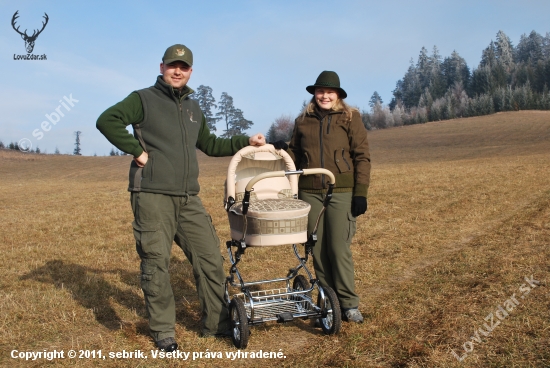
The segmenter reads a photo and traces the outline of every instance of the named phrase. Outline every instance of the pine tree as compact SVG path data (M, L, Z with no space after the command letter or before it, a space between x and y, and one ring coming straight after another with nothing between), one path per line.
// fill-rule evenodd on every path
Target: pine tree
M216 131L216 122L221 119L213 115L212 109L217 107L215 99L212 94L212 88L208 86L200 85L197 89L192 98L196 100L199 104L200 108L204 114L206 122L210 131Z
M456 83L461 83L463 87L467 90L470 85L470 71L464 58L463 58L455 51L453 51L450 57L443 58L442 67L442 71L445 81L447 88L453 87Z
M396 83L396 88L392 91L393 97L389 104L390 109L394 109L398 104L403 103L403 80L398 80Z
M429 59L429 66L430 70L429 81L429 86L427 86L430 90L431 93L434 98L438 98L442 97L445 93L448 87L445 81L441 66L441 57L438 48L434 44L432 55Z
M222 135L227 138L238 135L243 135L245 131L249 129L253 124L253 122L244 118L243 112L239 109L234 109L229 121L229 129Z
M505 65L499 62L497 62L491 69L492 87L491 91L492 91L496 88L501 87L506 87L508 84L508 74Z
M516 63L528 63L532 66L536 65L538 61L543 59L544 44L544 40L542 36L533 30L527 37L524 33L521 37L516 49Z
M489 66L482 66L472 72L472 86L471 88L474 95L479 95L490 92L493 88L492 87L492 82L491 71Z
M514 49L511 41L509 37L500 29L496 36L495 52L496 60L505 67L508 72L512 66L513 62L513 57Z
M537 93L543 93L544 87L550 85L550 57L545 60L539 60L534 68L534 79L532 85L534 89Z
M382 98L381 97L376 90L371 97L369 101L369 105L373 111L374 109L374 108L377 103L379 104L383 104Z
M216 115L217 117L225 122L226 128L221 136L228 138L237 135L243 135L245 130L249 129L253 125L252 121L245 119L242 110L235 108L232 97L225 92L223 92L220 98L218 106L219 111Z
M227 133L230 129L230 122L231 118L235 111L235 108L233 104L233 98L224 91L221 95L218 106L219 111L216 115L218 119L224 121L226 129L224 131Z
M429 84L431 73L430 59L426 48L422 46L418 59L416 66L416 71L417 71L420 83L420 89L423 90L430 85Z
M415 67L412 59L411 58L409 68L402 80L398 81L396 85L396 89L393 91L396 101L402 101L405 107L411 108L417 105L423 90L420 81L419 73L417 72L417 68Z
M480 66L487 66L490 68L494 65L496 64L496 56L495 45L492 39L488 47L482 51L482 55L481 59Z
M542 41L542 50L543 58L547 60L550 59L550 34L548 31Z

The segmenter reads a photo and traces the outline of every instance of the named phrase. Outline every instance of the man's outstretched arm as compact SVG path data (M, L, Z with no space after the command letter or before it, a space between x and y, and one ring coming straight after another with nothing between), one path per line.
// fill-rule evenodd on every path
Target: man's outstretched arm
M234 136L230 138L224 138L216 137L216 135L211 133L206 123L204 115L203 114L201 127L197 141L196 147L208 155L217 157L226 156L230 156L234 154L239 150L249 145L261 146L265 144L265 138L263 134L259 133L251 137L243 136Z

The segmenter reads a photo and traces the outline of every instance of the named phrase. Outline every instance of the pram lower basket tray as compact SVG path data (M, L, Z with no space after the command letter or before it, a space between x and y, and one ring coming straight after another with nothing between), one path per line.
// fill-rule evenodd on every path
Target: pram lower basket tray
M284 313L290 313L295 318L306 318L311 315L315 315L319 313L320 309L311 299L307 293L301 293L289 295L289 289L285 288L274 289L249 292L250 297L245 293L234 294L234 297L243 298L247 313L251 318L252 324L278 320L278 316ZM250 308L252 303L255 308Z
M307 227L308 215L311 206L307 202L291 199L264 199L251 202L247 213L246 242L248 246L273 246L277 245L303 243L307 240ZM228 213L231 231L231 235L233 239L241 239L243 236L243 228L242 203L234 205Z

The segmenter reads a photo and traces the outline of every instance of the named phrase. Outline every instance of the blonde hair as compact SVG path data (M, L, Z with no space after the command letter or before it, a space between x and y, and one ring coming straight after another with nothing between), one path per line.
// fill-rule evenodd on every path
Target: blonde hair
M342 99L339 97L333 106L330 111L342 111L346 121L351 121L353 112L359 112L358 109L349 105ZM299 117L303 120L307 114L314 114L315 107L317 104L314 95L310 101L305 107Z

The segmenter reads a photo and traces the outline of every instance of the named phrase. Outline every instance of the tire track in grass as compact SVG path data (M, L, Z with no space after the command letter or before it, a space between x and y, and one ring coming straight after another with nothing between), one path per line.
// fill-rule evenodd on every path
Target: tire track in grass
M398 285L415 278L418 272L432 266L467 247L469 244L473 244L479 239L494 232L505 224L511 222L522 213L528 213L527 217L533 217L550 206L550 191L546 191L541 195L536 196L522 202L511 211L504 213L496 219L488 221L478 226L477 230L464 237L457 241L453 241L442 245L435 254L433 251L427 258L424 253L422 259L411 260L410 264L401 275L396 275L389 279L385 286L378 286L370 289L368 294L371 300L377 300L381 295L392 292Z

